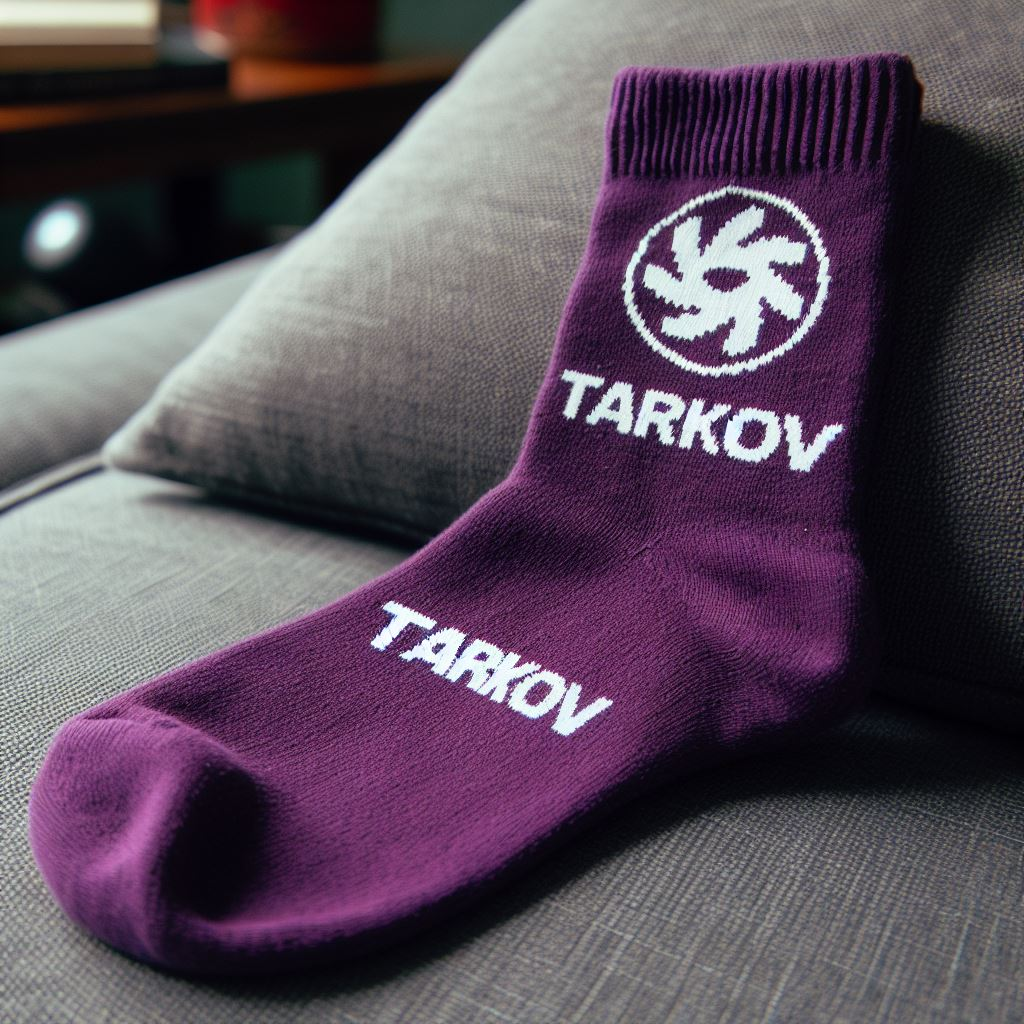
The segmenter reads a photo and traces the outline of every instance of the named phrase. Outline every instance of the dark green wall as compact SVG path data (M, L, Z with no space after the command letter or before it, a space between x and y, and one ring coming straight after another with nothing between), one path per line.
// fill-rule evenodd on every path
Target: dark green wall
M517 0L383 0L380 37L385 48L393 53L421 52L425 50L449 50L461 52L471 49L508 13L517 5Z

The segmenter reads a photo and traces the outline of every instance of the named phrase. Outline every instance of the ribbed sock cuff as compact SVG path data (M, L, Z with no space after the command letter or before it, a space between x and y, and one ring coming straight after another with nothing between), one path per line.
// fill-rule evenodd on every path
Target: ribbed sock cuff
M749 66L719 70L693 70L669 68L626 68L616 76L608 124L607 174L611 177L628 176L673 177L708 175L741 175L863 167L903 156L911 140L920 112L921 88L908 58L893 54L877 54L822 61Z

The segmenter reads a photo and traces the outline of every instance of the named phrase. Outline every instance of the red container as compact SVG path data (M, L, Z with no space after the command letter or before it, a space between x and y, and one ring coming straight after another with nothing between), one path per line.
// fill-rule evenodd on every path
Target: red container
M198 41L204 48L223 55L245 55L302 58L366 58L373 55L377 18L378 0L192 0L192 16Z

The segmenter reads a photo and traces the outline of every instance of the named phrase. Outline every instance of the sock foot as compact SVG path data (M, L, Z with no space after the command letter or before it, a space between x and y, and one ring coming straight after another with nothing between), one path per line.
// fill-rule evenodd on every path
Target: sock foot
M235 900L243 894L261 853L259 838L264 799L259 786L229 751L205 734L170 717L137 707L77 717L59 731L33 790L30 811L30 841L44 879L68 916L108 943L146 961L195 968L202 967L203 933L216 945L216 921L229 917ZM178 949L183 934L189 935L184 948Z

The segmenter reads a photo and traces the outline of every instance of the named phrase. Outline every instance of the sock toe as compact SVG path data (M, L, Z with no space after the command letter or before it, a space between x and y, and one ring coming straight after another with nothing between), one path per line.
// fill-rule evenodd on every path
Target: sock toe
M201 968L208 922L223 917L244 892L248 864L254 863L262 804L261 788L233 754L208 736L175 719L134 707L129 715L116 712L78 716L57 734L34 786L30 804L30 839L40 872L67 914L102 940L140 959L187 968Z

